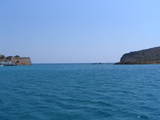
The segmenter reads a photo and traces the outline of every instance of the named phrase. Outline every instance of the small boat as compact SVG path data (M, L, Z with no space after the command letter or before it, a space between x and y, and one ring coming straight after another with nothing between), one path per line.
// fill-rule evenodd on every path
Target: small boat
M105 64L100 62L98 63L91 63L95 65L101 64Z

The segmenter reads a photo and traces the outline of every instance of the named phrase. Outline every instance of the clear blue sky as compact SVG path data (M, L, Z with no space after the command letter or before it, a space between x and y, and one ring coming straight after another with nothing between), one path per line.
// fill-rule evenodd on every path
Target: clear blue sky
M160 46L160 0L0 0L0 53L8 55L13 55L30 56L33 62L41 63L74 62L114 62L119 61L122 54L126 52L148 48L156 46Z

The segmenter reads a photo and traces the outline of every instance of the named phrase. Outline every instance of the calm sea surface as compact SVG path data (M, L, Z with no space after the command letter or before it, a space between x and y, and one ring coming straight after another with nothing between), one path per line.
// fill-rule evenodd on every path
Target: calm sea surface
M4 67L0 67L0 120L160 120L160 65L127 65L97 64L40 64L38 65L26 66Z

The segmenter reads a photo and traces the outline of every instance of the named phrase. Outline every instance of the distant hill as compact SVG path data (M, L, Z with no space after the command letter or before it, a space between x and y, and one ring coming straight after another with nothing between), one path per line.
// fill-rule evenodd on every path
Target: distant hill
M160 47L154 47L156 48L152 48L138 51L128 53L123 55L119 63L116 64L160 64Z

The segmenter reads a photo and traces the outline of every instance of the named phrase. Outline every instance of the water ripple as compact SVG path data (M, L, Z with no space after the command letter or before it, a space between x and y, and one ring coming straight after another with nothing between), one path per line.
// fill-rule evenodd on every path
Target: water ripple
M159 91L160 87L159 72L159 66L153 65L145 65L117 66L109 64L100 65L84 64L40 64L40 65L12 67L0 67L0 72L0 120L160 120L160 95Z

